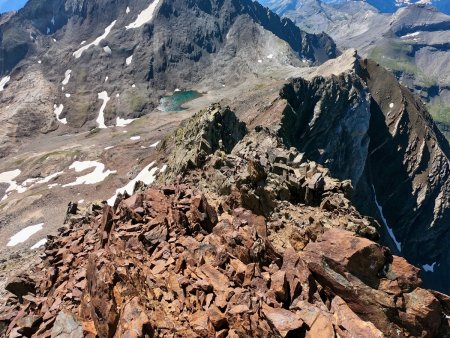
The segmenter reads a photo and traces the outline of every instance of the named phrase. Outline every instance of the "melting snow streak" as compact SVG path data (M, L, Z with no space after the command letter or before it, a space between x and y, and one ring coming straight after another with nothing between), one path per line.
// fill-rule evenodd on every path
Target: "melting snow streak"
M10 80L10 76L5 76L7 77L2 78L0 82L0 91L3 91L5 86Z
M373 185L372 186L375 197L375 202L378 208L380 215L385 226L391 238L394 242L399 252L401 252L401 242L397 241L397 240L394 233L392 228L389 227L386 219L384 216L383 212L382 207L378 202L376 195L375 189Z
M73 53L73 56L78 59L79 58L81 57L82 53L88 49L92 46L98 46L100 42L106 38L109 34L116 22L116 20L115 20L106 28L104 34L100 36L91 43L84 46Z
M96 121L100 129L104 129L107 128L104 121L104 109L105 109L107 104L110 99L106 91L104 91L98 94L98 98L101 100L103 100L103 103L100 109L99 114L99 115Z
M155 11L160 1L161 0L154 0L147 8L140 13L135 21L126 27L126 29L138 28L142 26L148 22L152 20Z
M134 192L135 185L138 181L142 181L143 183L147 185L151 184L155 180L156 174L158 170L158 167L153 167L156 162L154 161L147 166L132 180L124 187L116 190L116 194L107 201L110 206L113 206L119 193L122 194L126 192L130 195Z
M63 124L67 124L67 120L66 118L60 119L60 116L62 112L64 107L63 104L60 104L58 107L55 103L54 108L54 112L56 116L56 118L59 122Z

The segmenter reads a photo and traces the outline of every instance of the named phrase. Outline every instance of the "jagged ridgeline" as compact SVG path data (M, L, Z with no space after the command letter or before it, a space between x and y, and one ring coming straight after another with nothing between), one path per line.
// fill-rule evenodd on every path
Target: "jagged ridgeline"
M449 44L450 28L450 1L418 1L413 5L414 1L359 1L342 0L338 1L308 0L274 1L261 1L281 16L289 17L300 27L309 32L325 32L332 37L340 49L356 48L359 54L373 59L392 71L401 82L422 98L426 102L433 117L446 136L450 138L450 63L448 62L450 54Z
M9 318L14 318L6 331L6 335L93 337L287 337L401 337L406 335L428 337L449 335L449 326L445 316L450 297L424 289L416 268L373 241L377 237L375 220L360 215L347 199L353 194L350 182L332 178L328 169L307 159L294 148L287 148L276 132L264 127L247 128L230 109L215 105L191 118L159 147L162 157L169 156L167 169L152 188L138 187L134 195L120 195L115 206L93 207L90 211L73 215L59 237L53 237L46 248L42 263L36 266L33 279L21 275L7 285L8 290L17 295L16 303L9 304ZM30 305L17 312L21 302Z
M450 203L449 198L449 146L419 99L398 83L394 76L373 61L360 59L348 51L340 59L330 61L319 68L317 73L328 75L293 80L282 88L279 98L253 121L254 124L264 124L275 129L287 145L295 147L312 159L326 166L334 177L341 179L350 179L355 189L353 200L359 211L378 218L383 226L384 240L394 251L403 255L412 263L423 268L425 280L430 287L449 292L448 274L450 261L450 250L441 242L447 238L450 225L448 215Z
M56 171L54 191L43 186L20 193L27 179L16 175L0 185L8 201L0 203L2 214L21 206L11 218L31 214L45 215L61 203L60 199L86 194L86 199L104 190L109 203L71 203L64 227L53 224L54 235L49 237L41 258L29 270L2 283L10 294L1 310L0 330L5 336L80 337L293 337L449 337L450 298L440 292L449 293L450 248L440 243L449 241L450 148L420 100L378 63L360 58L354 49L340 54L327 34L309 34L251 0L45 1L31 0L18 14L1 16L2 52L0 91L0 153L18 174L38 152L43 160L30 176L31 182L46 182L42 171ZM68 182L76 173L61 164L67 153L56 148L59 160L46 161L51 142L70 143L70 160L103 161L95 162L109 177L85 190ZM203 91L201 112L156 112L159 98L180 89ZM128 130L118 129L121 122L140 117L133 125L148 135L125 136ZM151 186L140 183L127 189L143 176ZM35 148L18 148L37 139Z

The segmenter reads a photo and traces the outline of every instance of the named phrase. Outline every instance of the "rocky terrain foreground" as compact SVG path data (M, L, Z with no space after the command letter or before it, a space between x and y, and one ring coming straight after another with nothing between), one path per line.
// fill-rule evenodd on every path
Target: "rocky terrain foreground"
M449 335L450 297L422 288L419 270L375 242L379 225L374 219L361 216L351 204L352 187L350 181L340 181L331 177L328 169L308 160L294 148L287 148L276 134L264 127L249 128L228 108L214 105L185 122L158 147L159 156L167 158L167 167L159 171L157 183L150 188L137 183L134 195L121 194L114 205L92 205L84 211L73 204L69 206L66 225L47 243L41 262L30 271L10 280L6 287L12 295L1 311L1 334L11 337L310 337L444 337Z

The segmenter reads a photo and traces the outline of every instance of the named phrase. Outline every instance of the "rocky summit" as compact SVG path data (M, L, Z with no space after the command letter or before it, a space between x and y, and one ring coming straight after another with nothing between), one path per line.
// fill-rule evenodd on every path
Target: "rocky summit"
M450 147L422 99L435 100L422 92L406 66L400 73L372 54L368 47L381 48L388 61L387 41L412 62L432 50L437 57L428 66L436 65L447 47L443 42L448 17L427 5L396 2L400 9L395 13L381 13L365 1L268 1L279 13L291 13L294 20L281 17L252 0L29 0L21 10L0 15L0 337L217 337L395 337L450 337L450 247L444 243L450 242ZM345 39L362 51L341 47ZM445 61L435 73L445 75ZM443 81L437 96L446 96Z
M9 299L1 317L3 334L10 337L258 337L443 337L449 334L450 297L423 288L419 270L377 243L377 222L358 213L348 198L353 193L350 182L333 179L326 168L308 160L295 149L285 147L281 139L266 128L260 127L248 130L230 109L215 105L195 116L165 141L176 139L175 147L160 146L160 153L170 157L168 167L159 175L158 183L151 187L137 186L133 195L120 195L114 206L94 205L84 212L73 206L68 214L67 223L48 243L39 264L27 275L16 276L5 286L14 296Z
M446 1L435 1L419 2L412 6L413 1L350 1L294 0L285 2L279 1L262 1L269 7L280 15L288 17L301 27L310 32L325 32L333 38L340 49L356 48L360 54L371 58L392 71L401 82L421 97L428 105L430 110L442 131L449 137L450 113L449 114L450 98L449 91L450 83L448 76L450 11L450 3Z

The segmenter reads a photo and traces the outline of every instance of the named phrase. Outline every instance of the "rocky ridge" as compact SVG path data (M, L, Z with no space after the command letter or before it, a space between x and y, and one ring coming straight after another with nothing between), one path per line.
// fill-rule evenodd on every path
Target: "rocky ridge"
M450 122L448 108L450 104L448 69L449 61L449 50L448 46L450 22L450 17L432 7L424 5L412 5L399 8L395 6L395 11L388 13L381 12L369 2L363 1L345 1L328 3L316 0L300 1L292 1L292 5L288 7L279 7L278 1L265 3L269 7L280 15L288 17L305 30L311 32L325 32L332 37L340 49L356 48L360 54L373 59L392 71L401 82L421 97L429 106L431 111L442 130L448 135L448 126Z
M329 61L307 76L293 79L282 87L278 96L269 104L252 114L247 114L245 121L252 127L260 125L270 129L282 138L284 144L306 154L306 158L313 160L330 170L331 175L341 180L350 180L355 189L352 201L361 213L377 218L384 227L380 230L382 241L398 254L402 254L411 263L421 267L434 266L424 276L427 286L448 292L447 266L450 262L446 246L440 245L440 240L447 237L449 201L449 146L419 99L397 81L393 75L373 61L361 59L356 52L348 50L338 59Z
M198 337L288 337L294 335L310 337L362 337L444 336L449 334L449 297L422 288L418 269L371 240L377 238L377 224L374 220L360 215L350 203L351 184L332 178L328 170L306 158L294 148L287 148L276 134L263 127L247 129L229 109L215 105L197 115L174 133L159 148L162 157L169 157L167 170L160 173L158 184L152 187L136 186L134 196L121 195L114 207L94 205L85 213L72 206L67 225L47 244L41 262L29 276L22 275L10 281L7 287L14 295L2 309L1 326L7 336L74 337L140 337L163 336ZM171 148L167 147L171 138L179 141Z

